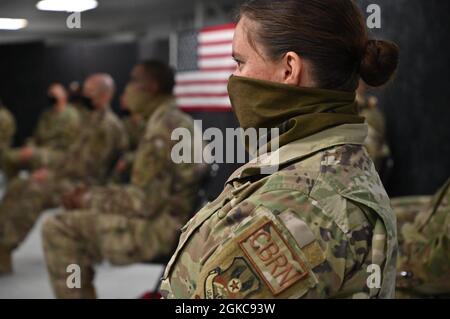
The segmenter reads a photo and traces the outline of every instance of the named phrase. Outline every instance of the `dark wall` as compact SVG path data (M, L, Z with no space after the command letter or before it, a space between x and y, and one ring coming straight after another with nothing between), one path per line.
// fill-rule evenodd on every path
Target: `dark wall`
M382 28L373 32L374 37L387 38L399 44L401 51L400 67L395 82L378 93L382 108L386 114L389 138L395 163L393 174L388 183L387 188L391 196L433 193L450 175L450 61L450 42L448 42L450 2L439 0L380 0L376 2L382 8ZM365 8L374 1L359 1Z
M55 81L61 82L66 85L73 81L83 82L86 77L94 73L108 73L115 79L117 90L112 106L118 112L119 98L129 78L129 74L133 65L137 62L138 52L137 43L102 44L80 44L64 45L47 47L45 51L46 59L45 65L46 71L45 77L47 85Z
M218 128L225 134L227 128L238 128L239 124L233 112L195 112L189 114L196 120L202 120L202 126L203 132L209 128ZM225 183L232 173L243 164L236 164L222 163L217 165L219 169L216 177L208 182L205 189L208 197L211 200L215 199L222 192ZM238 140L234 141L226 141L230 143L235 143L235 151ZM224 145L224 155L227 145ZM210 142L206 142L207 145Z
M44 105L46 101L45 93L45 67L43 62L45 58L45 46L41 43L24 44L4 45L0 46L0 96L4 103L13 112L19 125L19 129L16 136L16 143L19 143L31 134L36 121L36 116Z
M131 68L136 63L138 54L136 43L103 44L74 44L55 46L46 46L42 43L26 44L0 45L0 96L15 115L19 128L15 139L16 145L20 145L32 132L38 119L39 114L47 107L46 92L48 85L54 82L60 82L66 85L73 81L81 82L90 74L100 72L110 73L116 81L117 93L112 105L117 112L119 95L123 90L128 80Z

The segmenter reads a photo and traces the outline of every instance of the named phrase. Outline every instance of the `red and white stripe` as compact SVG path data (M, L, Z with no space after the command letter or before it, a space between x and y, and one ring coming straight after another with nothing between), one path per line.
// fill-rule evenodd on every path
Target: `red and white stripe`
M236 64L232 58L232 42L235 28L235 24L227 24L223 25L204 29L198 34L198 70L190 72L179 72L176 77L176 81L175 94L177 98L178 105L185 111L231 111L231 104L228 96L227 89L228 79L236 68Z

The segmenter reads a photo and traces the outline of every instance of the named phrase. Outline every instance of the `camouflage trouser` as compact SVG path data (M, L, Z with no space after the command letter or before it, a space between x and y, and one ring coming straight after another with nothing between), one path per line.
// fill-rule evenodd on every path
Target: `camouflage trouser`
M3 157L1 157L1 165L7 177L12 178L18 175L21 170L32 171L39 169L43 167L52 168L62 161L64 157L64 152L52 150L48 148L42 147L34 147L34 154L30 160L26 162L22 162L20 159L20 149L10 149L4 152Z
M36 183L29 179L15 178L9 182L5 195L0 204L0 250L10 253L22 243L32 228L42 212L46 209L57 207L62 193L73 184L67 180L62 180L50 179L46 182L42 183Z
M17 178L9 183L4 197L0 205L0 247L9 252L16 248L25 238L39 216L40 212L44 209L48 200L47 195L45 191L45 187L41 188L36 184L32 183L28 180Z
M93 210L84 210L70 211L54 216L49 217L44 223L43 232L43 242L45 257L52 286L57 298L96 298L95 289L93 285L94 269L95 264L105 260L115 265L125 265L142 262L147 262L162 255L170 254L178 238L180 223L168 214L161 214L150 219L126 216ZM81 272L81 289L69 288L67 284L68 276L67 267L70 265L78 265Z

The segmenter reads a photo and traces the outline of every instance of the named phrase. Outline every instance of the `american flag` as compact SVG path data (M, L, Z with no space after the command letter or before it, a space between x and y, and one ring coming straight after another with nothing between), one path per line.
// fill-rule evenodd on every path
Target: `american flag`
M215 112L226 111L231 111L231 105L227 91L227 83L230 76L236 68L236 64L232 58L232 42L235 28L235 24L227 24L213 27L209 27L195 32L186 32L179 35L178 48L178 65L177 69L175 93L179 107L188 112L199 111Z

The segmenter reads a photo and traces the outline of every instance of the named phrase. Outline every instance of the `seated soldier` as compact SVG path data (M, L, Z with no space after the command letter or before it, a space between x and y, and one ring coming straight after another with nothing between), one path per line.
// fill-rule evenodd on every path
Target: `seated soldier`
M137 104L138 107L135 109L132 107L136 107L136 103L129 104L126 100L126 93L121 96L120 102L122 111L129 114L122 120L129 139L129 148L124 156L117 162L113 172L112 173L110 179L111 183L125 184L130 182L131 176L131 169L135 154L141 140L144 135L147 122L151 112L152 112L152 108L147 105L141 105Z
M12 139L16 131L16 123L14 118L10 111L4 106L0 99L0 125L1 129L0 132L0 162L4 153L8 150L11 145Z
M69 98L68 97L69 105L70 105L78 111L81 122L81 123L85 123L89 119L91 111L92 111L89 107L84 104L85 100L83 96L83 87L76 81L74 81L69 84L68 88L68 92Z
M81 122L77 110L67 104L67 93L64 87L60 84L52 84L48 90L48 101L50 108L44 111L39 120L35 132L24 147L7 152L5 160L8 168L7 170L10 177L14 176L19 169L26 169L35 170L42 167L52 166L53 162L58 162L65 154L78 137L81 129Z
M450 297L450 178L443 188L439 190L434 197L426 197L422 196L392 199L392 206L397 215L400 252L398 263L397 298L431 298Z
M1 180L0 185L0 199L3 194L4 186L3 163L3 158L4 154L8 151L11 145L16 129L16 125L15 120L13 116L10 112L3 104L1 100L0 101L0 160L0 176Z
M61 298L96 298L96 293L93 285L94 271L94 264L106 260L116 265L125 265L153 260L164 255L169 255L176 244L180 229L194 211L201 179L206 171L206 165L189 163L177 164L172 160L171 153L173 146L178 142L171 139L172 132L178 128L185 128L194 136L194 123L192 118L178 109L173 96L174 78L173 71L165 64L155 61L149 61L139 64L133 69L130 82L126 90L125 99L132 109L147 109L149 116L145 132L134 158L131 183L127 185L113 185L105 187L95 187L83 193L75 193L66 201L66 207L78 209L47 218L43 228L43 243L49 275L56 297ZM67 278L67 266L77 264L81 270L81 289L69 289L66 284ZM202 141L191 141L191 145L202 147Z
M83 129L75 144L71 146L66 155L60 161L53 163L51 167L35 171L29 179L16 178L9 183L4 199L0 204L0 275L12 271L11 253L21 244L43 210L60 206L63 194L74 189L82 189L87 186L104 183L108 172L120 153L126 149L128 140L121 122L111 110L109 106L114 94L114 80L107 74L98 74L90 77L86 80L84 87L85 104L95 109L90 115L89 121L83 125Z
M386 137L386 123L384 114L378 106L378 99L375 97L367 94L367 86L361 79L357 92L357 102L360 115L365 118L369 128L368 135L365 144L367 150L374 163L376 168L382 179L389 178L387 170L390 167L385 167L386 161L390 157L391 153Z

